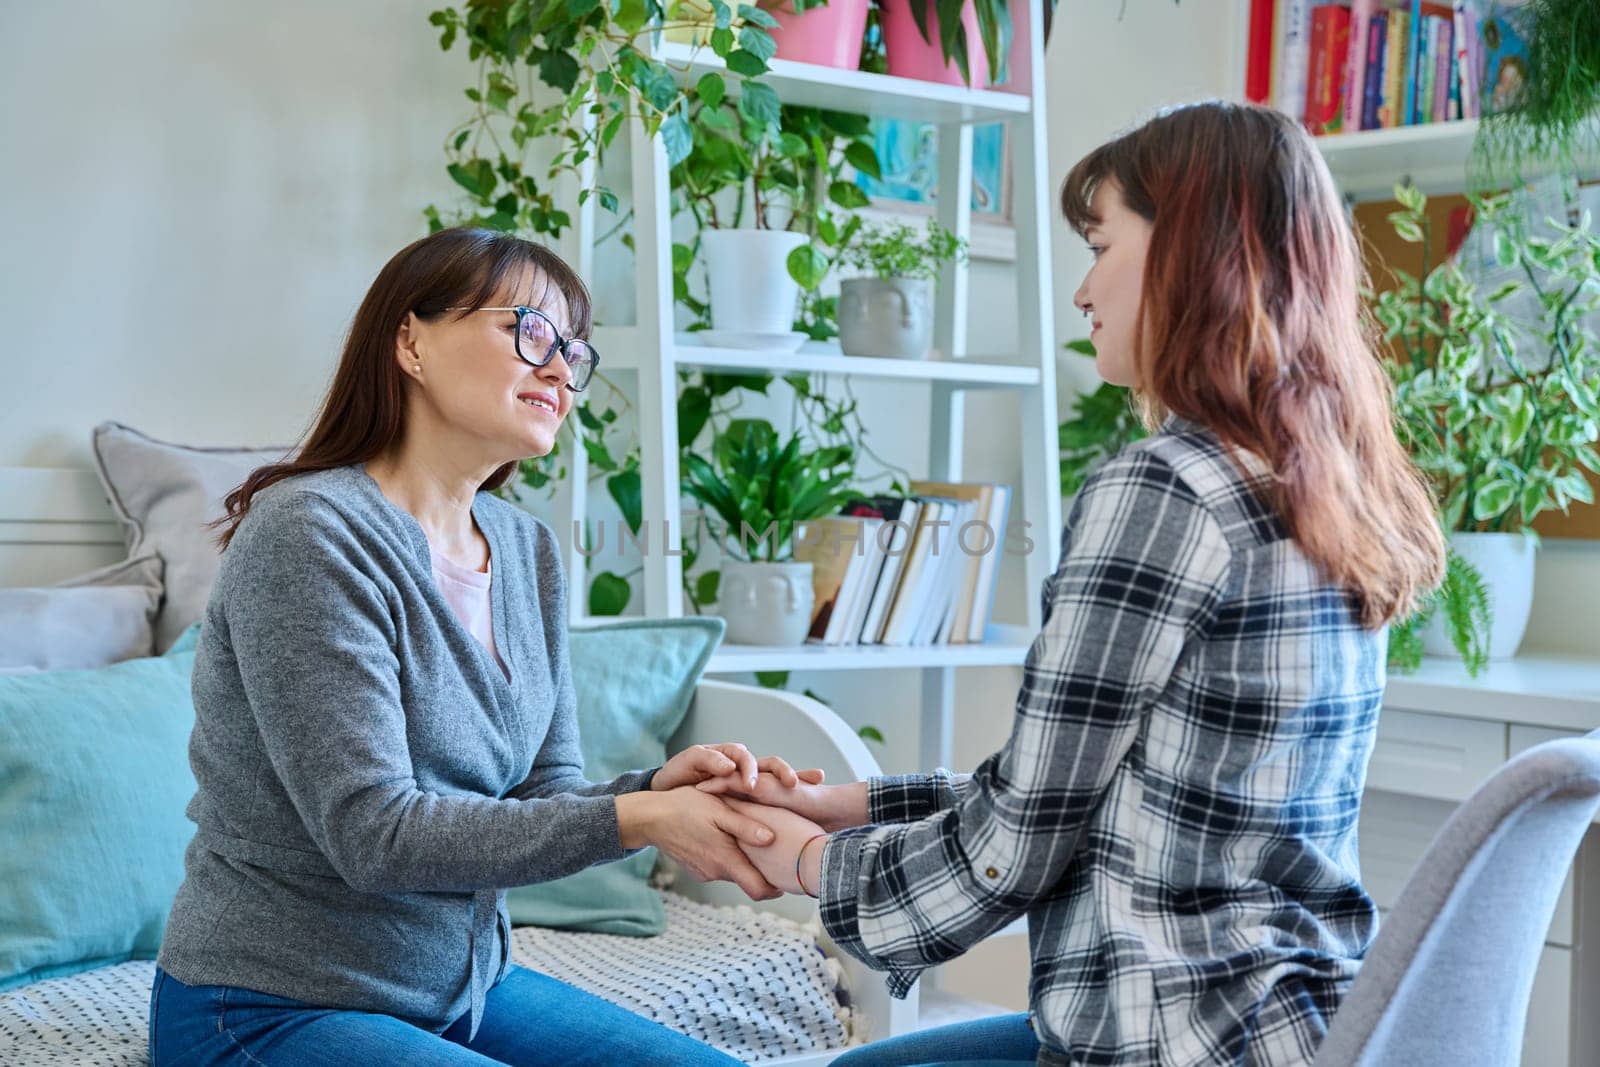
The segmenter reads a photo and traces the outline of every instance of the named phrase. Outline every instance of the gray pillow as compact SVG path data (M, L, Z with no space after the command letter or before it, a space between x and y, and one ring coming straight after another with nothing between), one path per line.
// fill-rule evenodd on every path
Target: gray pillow
M165 563L165 598L155 622L155 651L164 653L179 635L202 615L219 562L216 534L205 524L223 515L223 498L257 468L283 459L288 448L196 448L159 441L118 423L106 421L93 429L93 443L99 474L122 525L131 556L155 551Z
M153 625L162 597L162 561L151 552L47 587L0 588L0 673L25 673L35 670L93 669L132 658L151 656L153 649Z

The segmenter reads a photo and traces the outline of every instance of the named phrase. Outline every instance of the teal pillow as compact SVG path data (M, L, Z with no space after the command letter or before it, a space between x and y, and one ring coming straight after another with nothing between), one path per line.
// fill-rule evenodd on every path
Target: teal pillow
M170 907L183 875L183 855L194 829L184 812L196 788L186 754L194 716L190 687L194 655L191 632L164 656L131 660L103 668L0 677L0 887L0 990L130 959L155 958Z
M626 771L656 767L666 760L666 743L684 719L704 667L723 636L724 624L720 618L693 617L667 620L631 620L597 627L575 628L569 632L569 651L576 696L584 770L588 779L602 782ZM635 936L658 935L665 927L664 912L657 893L648 885L656 850L647 849L620 861L591 868L565 878L510 890L506 896L512 923Z

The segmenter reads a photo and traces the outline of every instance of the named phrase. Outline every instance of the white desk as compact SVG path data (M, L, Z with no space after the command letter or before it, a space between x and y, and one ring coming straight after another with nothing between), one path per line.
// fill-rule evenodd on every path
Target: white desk
M1539 742L1600 729L1600 658L1531 654L1491 664L1477 680L1469 677L1460 663L1429 659L1417 673L1390 678L1363 804L1360 844L1364 880L1381 909L1390 908L1414 864L1453 808L1509 757ZM1559 902L1533 989L1523 1059L1524 1067L1572 1067L1600 1064L1600 926L1600 834L1591 831Z

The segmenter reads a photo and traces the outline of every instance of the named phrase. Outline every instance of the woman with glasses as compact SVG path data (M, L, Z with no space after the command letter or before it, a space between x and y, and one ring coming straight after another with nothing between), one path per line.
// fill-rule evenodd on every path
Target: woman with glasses
M797 784L788 765L732 744L691 748L661 766L593 784L583 778L565 636L567 590L557 541L547 526L494 495L526 457L544 455L600 360L589 341L590 298L575 272L544 247L493 231L452 228L414 242L384 266L360 307L314 429L291 460L257 470L226 499L221 567L197 642L191 760L199 788L188 813L198 826L162 944L152 996L150 1047L153 1063L326 1064L734 1063L726 1056L615 1005L513 964L503 888L554 879L653 844L701 877L732 879L755 899L777 895L738 848L771 839L768 828L693 785L723 775L754 781L758 769Z
M1377 911L1358 877L1356 819L1385 681L1386 623L1405 616L1441 576L1445 546L1426 488L1394 435L1388 380L1360 300L1358 246L1325 164L1305 131L1281 112L1210 101L1170 110L1088 154L1064 179L1061 210L1095 260L1073 300L1089 319L1101 377L1132 389L1153 433L1101 465L1074 498L1062 535L1059 566L1042 591L1044 622L1025 663L1008 742L967 776L941 771L830 787L760 778L754 798L794 810L786 820L752 807L779 835L772 847L750 850L774 885L820 896L823 924L839 946L890 975L890 991L902 996L921 973L1026 915L1031 952L1030 1011L894 1039L842 1055L837 1067L968 1062L1194 1067L1309 1064L1376 930ZM743 791L743 783L717 780L705 789Z

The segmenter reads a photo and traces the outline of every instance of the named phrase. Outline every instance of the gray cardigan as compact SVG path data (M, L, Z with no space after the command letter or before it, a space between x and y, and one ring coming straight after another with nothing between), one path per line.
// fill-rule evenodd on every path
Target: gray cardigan
M472 511L493 553L493 632L512 680L458 620L435 585L425 533L412 516L391 503L361 466L288 478L260 493L224 555L199 638L193 683L196 718L189 753L198 788L187 814L198 825L158 958L159 966L184 984L237 986L324 1006L391 1014L438 1033L467 1011L475 1034L487 993L509 966L509 922L502 888L549 880L622 856L614 795L647 787L649 772L633 772L597 786L583 778L565 632L566 594L559 547L549 528L507 502L479 492Z

